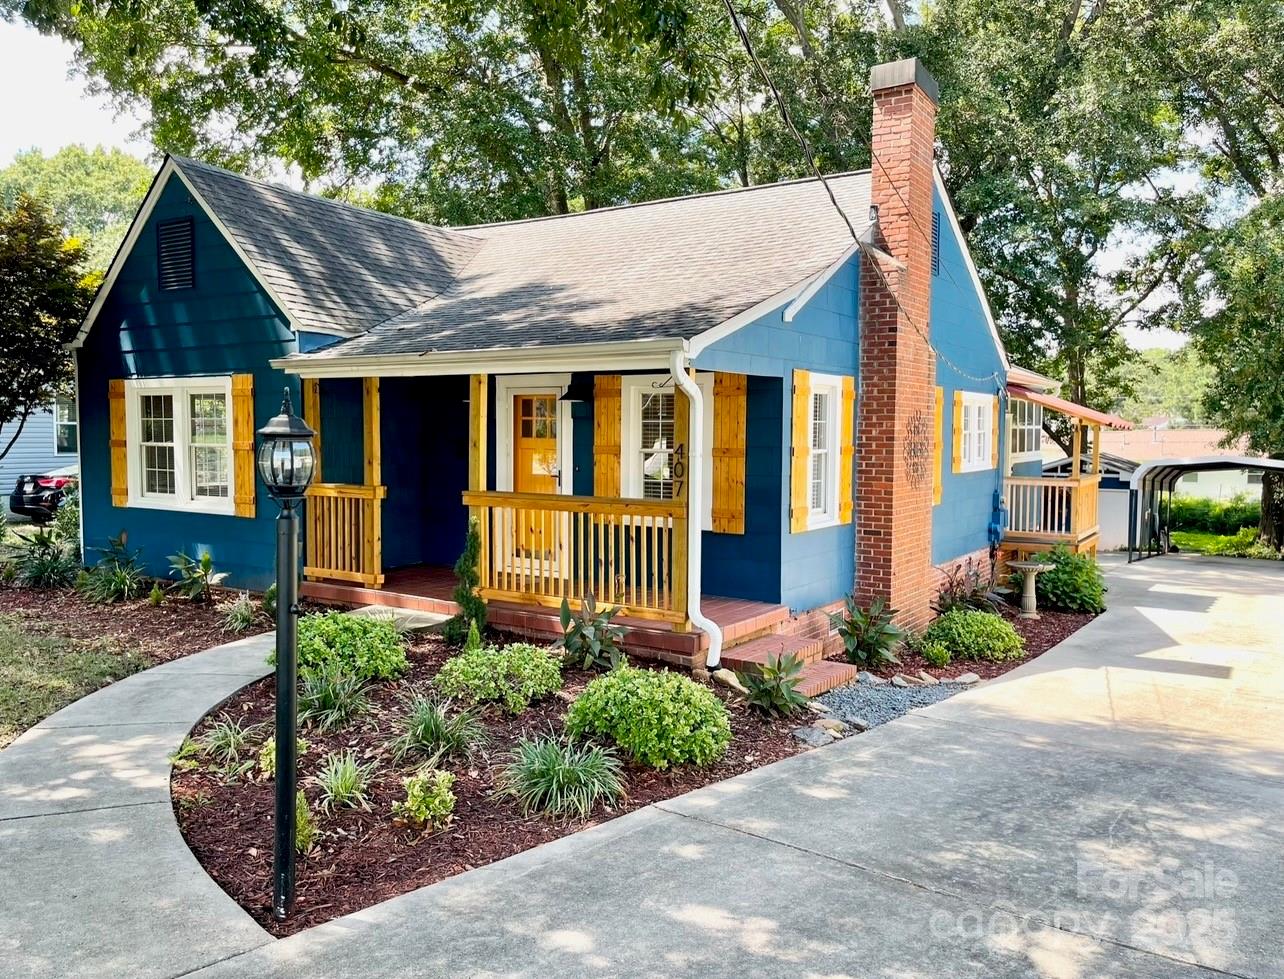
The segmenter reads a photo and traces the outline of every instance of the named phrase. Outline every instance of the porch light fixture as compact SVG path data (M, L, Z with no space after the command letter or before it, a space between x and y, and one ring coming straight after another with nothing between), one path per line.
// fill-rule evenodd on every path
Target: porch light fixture
M284 921L294 902L297 771L297 635L299 543L297 505L305 494L314 472L313 434L304 421L293 413L290 392L286 387L280 414L259 430L258 471L272 497L282 506L276 522L276 578L277 584L276 637L275 793L273 883L273 917Z
M558 398L558 402L591 402L594 398L594 382L590 379L573 379L567 386L565 392Z

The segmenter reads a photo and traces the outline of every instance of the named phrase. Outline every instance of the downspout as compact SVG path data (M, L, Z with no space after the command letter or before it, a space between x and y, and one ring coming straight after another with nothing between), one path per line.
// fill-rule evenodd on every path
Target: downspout
M703 420L705 408L701 390L688 373L686 367L687 353L682 350L673 350L670 361L670 372L676 388L680 388L687 397L689 406L687 501L688 511L687 527L688 537L687 610L692 624L706 633L710 640L706 663L711 671L719 666L723 639L721 630L717 624L702 613L701 606L702 551L702 516L704 512L703 459L706 448L703 444Z

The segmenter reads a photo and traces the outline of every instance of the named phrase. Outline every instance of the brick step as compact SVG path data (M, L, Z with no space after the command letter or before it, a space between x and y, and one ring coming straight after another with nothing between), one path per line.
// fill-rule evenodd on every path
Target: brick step
M813 664L821 660L823 643L820 639L782 635L768 635L742 644L723 652L721 656L721 666L739 672L759 673L771 656L797 655L804 664Z
M822 660L805 666L797 687L798 691L805 696L812 698L855 680L859 672L859 667L851 664L829 660Z

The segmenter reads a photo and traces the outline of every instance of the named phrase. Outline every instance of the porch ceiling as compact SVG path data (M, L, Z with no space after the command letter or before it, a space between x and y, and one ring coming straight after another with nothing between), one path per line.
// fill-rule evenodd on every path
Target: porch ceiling
M1040 404L1055 411L1088 423L1100 425L1115 429L1127 430L1134 428L1133 424L1118 416L1087 407L1062 398L1016 384L1010 383L1006 386L1010 396Z

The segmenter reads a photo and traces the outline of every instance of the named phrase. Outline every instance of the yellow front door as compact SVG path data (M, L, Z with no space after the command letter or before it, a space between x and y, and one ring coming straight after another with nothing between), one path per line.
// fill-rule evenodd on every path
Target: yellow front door
M520 493L555 494L559 491L558 466L557 396L552 394L517 394L513 399L513 490ZM537 510L518 511L523 518L516 528L515 555L530 560L532 573L543 577L551 573L557 554L561 527L560 514Z

